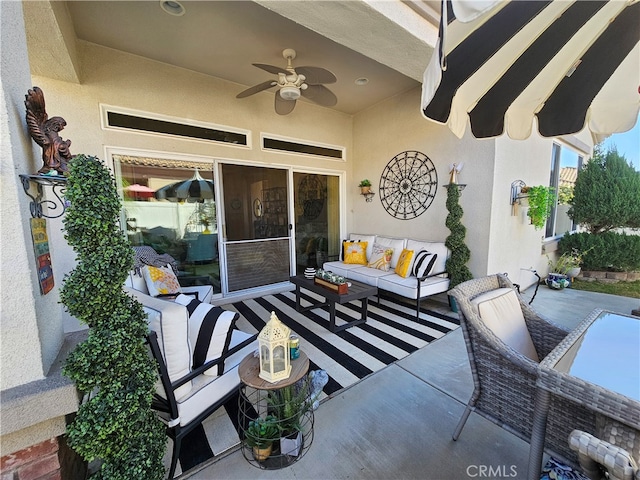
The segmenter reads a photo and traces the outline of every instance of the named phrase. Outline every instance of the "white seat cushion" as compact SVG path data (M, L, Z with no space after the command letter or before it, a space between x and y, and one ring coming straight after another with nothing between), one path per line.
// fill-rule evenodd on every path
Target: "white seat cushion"
M373 286L377 286L379 278L387 276L394 273L391 271L385 271L369 267L364 266L360 266L360 268L354 269L349 270L347 278L353 280L369 285Z
M197 377L193 380L193 388L188 397L181 399L178 403L178 408L180 420L180 424L184 426L190 422L216 400L221 398L233 391L238 389L240 384L240 379L237 372L239 364L247 355L252 353L258 349L258 343L257 340L227 358L225 362L225 366L224 375L216 377L201 375ZM230 347L237 345L249 338L251 335L241 331L233 330Z
M378 288L387 291L394 293L407 298L416 299L418 294L417 289L417 278L413 276L405 278L395 274L387 275L378 279ZM447 291L449 286L449 279L445 277L436 276L425 279L420 285L420 298L422 298Z
M350 279L349 272L358 268L362 268L364 265L352 264L346 264L340 261L335 261L331 262L325 262L323 266L324 270L333 272L335 274L340 275Z
M472 305L477 306L479 315L486 326L499 338L510 347L538 363L539 359L526 324L516 293L510 288L500 288L480 295L471 300Z

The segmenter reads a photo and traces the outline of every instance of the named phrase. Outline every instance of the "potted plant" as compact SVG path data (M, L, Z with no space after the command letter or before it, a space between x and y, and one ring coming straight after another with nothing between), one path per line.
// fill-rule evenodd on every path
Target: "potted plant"
M300 452L302 444L302 436L304 417L311 407L309 400L309 379L306 377L295 384L283 388L278 390L271 391L268 399L269 407L269 411L278 418L281 431L280 446L281 454L288 455L297 456Z
M65 198L70 204L63 219L65 238L77 254L77 265L64 281L60 297L68 312L89 327L87 338L69 354L62 372L74 382L84 398L73 421L67 427L67 440L69 445L88 462L94 461L101 466L97 476L106 479L159 479L164 475L163 457L166 443L165 428L151 408L157 375L156 367L149 356L145 341L148 327L142 305L124 292L122 287L133 264L133 251L118 224L121 206L115 182L108 168L96 157L80 155L71 158Z
M466 229L461 220L463 214L463 210L459 203L460 192L457 184L451 184L447 186L447 194L446 207L449 213L446 219L445 223L450 232L445 242L446 247L450 250L451 254L446 263L445 268L449 277L449 287L450 289L463 282L471 279L474 277L466 265L470 257L470 251L465 243ZM452 310L457 313L457 306L453 297L449 296L449 302Z
M570 284L571 279L579 275L581 268L583 257L590 249L582 253L574 247L570 252L566 252L559 256L557 260L552 260L547 256L550 273L548 275L546 282L549 287L555 289L562 289Z
M370 192L372 183L367 179L362 179L364 180L361 180L358 186L361 190L361 194L371 193Z
M259 417L249 422L248 428L245 433L245 443L253 449L254 458L258 461L264 461L271 455L273 443L280 437L280 429L278 419L270 414L265 417Z
M527 196L529 206L527 214L530 217L531 223L537 229L543 229L551 212L551 208L554 200L554 189L551 187L546 187L542 185L537 186L523 187L522 192L526 194Z

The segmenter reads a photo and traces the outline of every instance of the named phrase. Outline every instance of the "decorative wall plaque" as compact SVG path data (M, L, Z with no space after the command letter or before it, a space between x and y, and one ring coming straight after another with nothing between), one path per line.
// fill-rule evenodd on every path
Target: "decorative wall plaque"
M403 220L409 220L417 217L427 210L435 197L437 186L437 173L433 162L423 153L416 151L405 151L392 158L385 168L381 176L379 187L380 199L386 211L394 217Z

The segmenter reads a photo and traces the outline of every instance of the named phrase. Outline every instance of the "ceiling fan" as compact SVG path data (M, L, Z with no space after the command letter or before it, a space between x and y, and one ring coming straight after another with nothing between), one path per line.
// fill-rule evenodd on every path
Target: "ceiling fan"
M337 103L337 97L324 84L335 83L337 79L333 73L321 67L305 66L294 68L291 61L297 57L294 49L286 49L281 53L287 61L287 66L283 68L264 64L252 63L257 67L270 73L278 75L278 79L266 81L245 90L237 95L236 98L244 98L275 86L280 86L279 90L275 94L275 110L277 114L284 115L288 114L294 109L297 99L302 96L320 105L330 107Z

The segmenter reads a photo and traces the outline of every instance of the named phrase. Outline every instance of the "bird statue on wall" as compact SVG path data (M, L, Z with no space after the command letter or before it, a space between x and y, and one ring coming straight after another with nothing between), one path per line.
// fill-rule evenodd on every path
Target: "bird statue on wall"
M61 117L55 116L49 119L45 109L44 95L41 89L36 86L25 95L26 121L30 135L36 143L42 147L43 166L38 170L38 174L49 175L65 175L68 171L67 162L72 156L69 149L71 141L62 139L59 135L66 125L66 121Z

